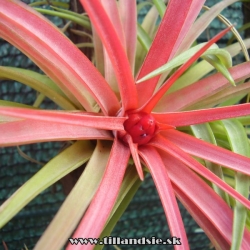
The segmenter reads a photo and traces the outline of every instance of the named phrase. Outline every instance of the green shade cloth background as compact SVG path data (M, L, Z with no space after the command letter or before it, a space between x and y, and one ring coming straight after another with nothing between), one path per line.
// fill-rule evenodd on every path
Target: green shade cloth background
M46 190L30 203L7 224L4 228L0 229L0 240L5 242L10 250L15 250L24 249L24 244L31 250L55 214L65 198L60 182L56 184ZM143 183L133 200L113 231L112 235L127 238L154 237L165 239L170 236L164 213L156 190L153 181L149 175ZM40 169L41 165L34 163L28 161L19 155L16 147L10 147L6 148L0 148L0 205L16 190ZM12 81L0 81L0 98L6 100L32 105L36 97L36 93L28 87L19 83ZM0 66L13 66L40 71L32 62L15 48L10 45L6 42L0 39ZM206 236L184 208L181 204L180 207L191 249L210 249L210 242ZM61 142L47 143L33 144L20 147L26 154L40 162L45 163L55 156L65 144ZM241 3L237 3L228 8L222 13L233 22L238 28L242 23L243 18L241 10ZM173 246L162 246L118 246L122 249L173 249ZM211 37L224 27L219 20L214 20L209 30ZM57 106L47 99L43 102L42 107L53 109ZM53 18L49 17L56 25L60 26L63 22L58 18ZM211 6L220 1L208 0L205 5ZM148 10L144 8L140 13L141 20ZM203 34L200 39L201 42L206 40L206 34ZM105 246L105 249L114 249L114 246ZM24 2L29 3L34 1L25 0ZM0 242L0 249L4 248Z

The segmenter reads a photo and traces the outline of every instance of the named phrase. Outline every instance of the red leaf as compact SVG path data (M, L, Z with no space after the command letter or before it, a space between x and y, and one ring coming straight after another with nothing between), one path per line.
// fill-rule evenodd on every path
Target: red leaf
M143 77L152 71L156 69L169 61L175 53L186 34L190 28L195 19L199 13L202 6L205 1L204 0L200 1L188 0L183 1L181 0L173 0L169 1L168 6L159 28L142 67L137 78L138 79ZM147 101L152 95L155 89L157 83L160 76L155 77L137 85L137 87L140 99L140 105ZM176 13L178 13L178 18L176 18Z
M230 86L228 81L221 73L217 73L213 75L200 80L193 84L177 91L173 93L166 95L160 100L156 107L156 110L164 112L169 111L175 111L182 110L212 95L220 91L227 86ZM235 82L239 82L249 77L250 77L250 62L246 62L239 65L237 65L229 69L229 71L235 81Z
M117 197L125 172L129 158L130 154L129 148L125 146L117 139L115 139L114 142L109 159L107 167L100 185L88 209L73 236L73 238L98 238L101 233L110 214ZM66 250L78 250L83 248L79 243L78 245L68 245ZM84 246L84 249L92 249L94 246L90 244Z
M231 28L232 27L229 27L218 34L209 41L198 51L184 64L172 75L169 78L161 87L139 110L141 111L148 112L148 113L152 111L155 106L159 101L161 98L174 83L196 60L213 44L226 34Z
M250 201L248 200L240 194L234 189L223 181L217 176L214 174L201 164L195 160L181 149L178 147L173 143L167 139L166 139L162 136L158 135L150 141L149 144L158 148L165 151L173 156L178 159L189 167L208 180L215 184L234 198L241 202L244 206L250 209Z
M162 151L160 154L163 160L174 187L176 194L182 203L188 210L192 216L203 229L214 245L226 250L231 248L227 246L232 242L232 227L233 215L232 211L219 195L215 193L212 188L199 177L185 165L176 158ZM245 249L249 249L250 239L249 231L245 230L242 246Z
M127 55L130 65L132 71L132 75L134 73L135 55L136 51L137 35L137 8L136 1L134 0L129 0L131 1L125 0L120 0L119 3L119 7L123 28L123 29L125 36L126 47Z
M51 23L45 18L30 7L24 4L20 1L12 0L14 1L7 0L0 3L0 36L10 42L28 56L53 80L58 84L66 94L70 95L71 100L77 99L87 111L93 111L93 101L89 94L90 92L103 111L106 114L114 115L120 107L118 100L114 93L101 75L85 55L71 42Z
M95 129L93 128L80 126L63 124L50 122L46 122L31 120L23 120L19 121L3 123L0 123L0 129L1 133L0 140L0 146L14 146L33 143L51 141L58 141L81 140L89 140L93 139L112 140L113 136L109 133L107 131Z
M150 171L159 194L165 213L166 217L168 221L172 237L173 236L180 238L182 245L175 246L175 248L180 249L189 249L187 238L184 227L182 219L180 213L170 180L167 173L164 165L158 153L153 147L149 146L141 146L139 153L145 162Z
M124 130L123 124L126 118L120 117L111 117L95 115L95 113L89 113L77 111L78 112L73 112L49 110L37 110L25 108L21 108L11 107L0 106L0 114L19 118L36 120L37 121L41 121L50 123L51 122L71 125L86 126L94 128L112 130Z
M198 139L191 136L183 133L176 130L167 130L161 133L172 142L186 152L190 154L207 160L215 163L219 165L222 165L233 170L238 171L247 175L250 175L250 159L241 155L234 153L230 151Z
M204 212L201 210L199 208L189 197L189 196L186 191L181 190L179 187L174 184L173 183L173 187L175 191L177 197L200 227L203 229L206 235L210 240L212 242L206 247L210 249L210 244L216 249L226 250L230 249L230 245L231 245L228 241L228 240L223 237L224 235L220 232L222 231L218 231L217 227L213 225L211 219L210 221L209 215ZM219 220L218 223L222 224ZM227 229L230 228L231 227L227 227ZM214 203L214 200L211 201ZM212 197L208 197L206 198L210 198ZM222 227L221 224L220 227ZM227 224L229 223L224 223ZM196 232L199 233L201 232Z
M202 14L195 22L187 35L183 40L181 45L179 49L182 51L188 49L206 29L215 18L225 9L230 5L231 5L236 2L233 0L228 0L226 1L220 1L214 2L209 10Z
M117 34L123 48L125 49L125 40L118 8L117 3L116 1L104 0L100 1L113 26L114 30ZM115 74L112 63L106 50L104 48L104 63L105 73L104 73L106 81L107 81L118 97L119 95L119 90L118 88L116 79Z
M250 115L250 103L246 103L246 104L237 105L217 108L206 109L190 111L177 112L173 113L153 113L153 115L157 121L163 123L177 127L198 124L212 121L225 119L237 117Z
M87 12L89 16L107 51L114 68L115 73L117 78L124 111L131 109L135 109L137 106L137 94L135 85L128 60L126 54L122 45L107 15L100 2L98 1L80 0Z
M144 180L144 176L143 171L141 164L140 159L138 152L138 144L133 143L131 136L127 135L126 135L130 150L132 157L134 161L135 166L139 176L142 181Z

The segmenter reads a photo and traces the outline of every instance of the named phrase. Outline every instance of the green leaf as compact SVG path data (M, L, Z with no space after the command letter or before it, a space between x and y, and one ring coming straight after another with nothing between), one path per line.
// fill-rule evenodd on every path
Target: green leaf
M183 64L189 60L194 54L205 45L205 43L201 43L201 44L195 46L179 55L175 57L169 62L158 68L136 82L139 83L154 77L158 75L173 69ZM211 46L203 55L208 54L211 49L217 48L219 47L215 44ZM220 49L217 50L217 53L222 50ZM229 53L227 52L221 52L224 54Z
M0 106L5 106L9 107L7 106L13 107L28 108L32 108L34 109L35 107L28 105L20 103L10 101L0 100Z
M168 91L168 94L176 91L192 84L204 77L206 75L213 70L213 66L206 61L204 60L202 60L202 61L195 64L190 67L184 74L180 76L177 80L171 87Z
M203 124L192 125L190 126L192 131L196 138L198 138L208 142L212 144L217 145L215 137L213 132L209 124L207 123ZM224 178L223 173L221 167L216 164L209 161L205 160L205 164L208 169L212 171L212 172L223 180ZM212 186L215 191L229 204L229 199L227 193L222 190L219 188L213 183L212 182Z
M46 165L24 184L6 201L2 205L0 208L0 227L2 227L11 219L26 205L40 193L47 188L66 175L87 161L90 157L93 151L93 147L90 141L78 141L58 155L49 162Z
M161 18L163 18L164 15L166 10L166 6L164 2L161 0L153 0L153 3L157 9Z
M46 96L44 94L40 93L39 93L36 98L36 99L33 104L33 107L39 108L39 107L42 103L44 100Z
M242 100L243 97L247 95L245 94L237 95L237 92L236 94L235 92L234 97L229 97L228 100L225 101L220 103L218 106L219 107L223 107L237 104L241 101L239 100Z
M61 17L61 18L69 20L84 27L88 29L91 29L91 26L89 21L87 17L79 14L72 11L67 10L59 8L53 7L56 10L51 10L39 8L33 8L37 11L43 14L55 16Z
M250 147L247 135L241 123L235 119L231 119L229 120L225 120L221 121L222 126L223 125L229 141L232 151L245 156L250 157ZM240 203L237 200L234 209L233 235L232 241L231 250L237 250L241 249L241 243L243 236L246 220L247 215L247 211L245 207ZM249 177L241 173L236 173L235 175L236 185L235 189L241 194L247 198L249 194Z
M194 83L199 80L215 68L211 65L211 64L204 60L201 61L194 65L183 74L175 83L169 90L168 93L170 93L180 89L193 83ZM239 42L224 48L230 53L231 57L235 57L237 55L242 51L242 47L241 47ZM248 49L250 46L250 39L245 39L244 42L245 45ZM232 104L227 104L230 105Z
M75 110L76 108L69 100L57 85L49 78L45 75L29 70L11 67L8 67L0 66L0 79L4 79L13 80L20 82L34 89L43 94L49 98L61 107L67 110Z
M225 65L226 68L228 68L232 67L232 58L230 54L227 50L223 49L210 49L205 53L204 54L205 56L209 55L213 55L217 57L223 65Z
M240 117L236 119L243 125L250 125L250 116L243 116L245 117Z
M83 19L88 21L90 25L89 17L85 14L85 15L77 13L77 12L65 9L54 7L56 6L51 6L52 9L53 7L53 9L62 13L68 14L79 18L83 18Z
M95 149L84 171L72 190L66 199L51 223L42 236L38 242L34 249L61 249L68 239L79 222L92 199L99 185L105 170L107 164L111 149L111 143L103 141L98 141Z
M61 7L67 9L69 8L69 4L67 3L59 2L55 1L51 1L51 0L48 2L48 0L44 0L42 1L38 1L28 4L33 7L36 6L44 5L48 5L48 3L53 4L51 5Z
M234 80L231 75L227 69L227 67L223 63L219 57L215 54L208 54L201 57L204 59L212 65L218 72L222 73L227 80L234 86L236 86Z
M138 22L137 27L137 36L140 43L144 49L144 50L148 52L149 49L151 45L152 41L151 39L146 32Z

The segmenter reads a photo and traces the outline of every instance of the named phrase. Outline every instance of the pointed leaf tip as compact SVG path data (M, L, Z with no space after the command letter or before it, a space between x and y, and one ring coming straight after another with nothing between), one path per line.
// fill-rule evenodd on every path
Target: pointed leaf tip
M196 60L213 44L216 42L226 34L232 27L231 26L222 31L214 37L198 51L184 64L173 74L151 98L140 108L140 111L148 112L148 113L152 111L153 109L157 104L161 98L174 83Z

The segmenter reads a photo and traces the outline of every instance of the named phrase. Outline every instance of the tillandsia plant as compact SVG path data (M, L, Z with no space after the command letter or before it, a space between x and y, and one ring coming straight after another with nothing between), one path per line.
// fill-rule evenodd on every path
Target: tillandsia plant
M88 16L82 16L64 9L51 11L91 29L95 54L93 63L56 27L34 9L18 0L1 0L0 5L0 36L18 48L40 67L44 74L11 67L0 67L0 77L6 79L14 79L32 87L55 102L62 110L44 110L26 105L0 101L1 134L0 146L11 146L50 141L72 141L72 145L57 155L3 203L0 209L0 225L4 225L28 203L42 191L84 163L85 169L53 220L34 249L60 249L68 242L66 249L92 249L94 245L69 244L68 238L102 238L109 235L147 172L151 174L159 194L172 236L178 238L181 245L176 245L175 249L190 249L176 198L182 203L207 235L216 249L250 249L249 199L250 151L247 126L250 122L250 103L238 104L239 100L249 92L250 61L233 66L231 58L241 50L239 43L221 50L215 43L233 27L227 28L206 43L192 46L199 35L223 9L236 1L228 0L220 2L197 18L204 4L205 0L170 0L166 6L162 1L156 1L141 25L137 24L136 1L80 0ZM161 17L160 26L155 29L158 11ZM206 76L214 67L219 72ZM96 249L104 246L97 244ZM137 45L137 35L140 41ZM196 62L202 56L202 61Z

